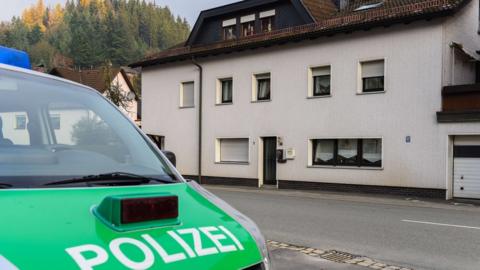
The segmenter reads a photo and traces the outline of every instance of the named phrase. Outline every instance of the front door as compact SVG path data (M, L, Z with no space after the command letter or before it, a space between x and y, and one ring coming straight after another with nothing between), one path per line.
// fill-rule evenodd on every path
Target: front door
M277 177L276 172L277 160L276 156L277 144L277 137L264 137L263 140L263 181L265 185L277 185Z

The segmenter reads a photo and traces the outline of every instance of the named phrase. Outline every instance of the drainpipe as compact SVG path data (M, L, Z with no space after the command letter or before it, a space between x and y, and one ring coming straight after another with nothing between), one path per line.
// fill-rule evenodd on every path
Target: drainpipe
M203 67L198 63L194 57L192 57L192 63L198 68L199 72L199 104L198 125L198 178L199 184L202 184L202 127L203 129L202 123L203 101Z

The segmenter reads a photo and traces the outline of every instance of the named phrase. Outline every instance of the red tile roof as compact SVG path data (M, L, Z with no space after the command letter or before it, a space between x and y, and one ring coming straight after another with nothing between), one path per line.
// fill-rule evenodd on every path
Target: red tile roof
M78 70L68 68L58 67L57 68L53 68L50 74L88 86L95 89L101 93L104 93L106 89L106 81L105 83L106 76L105 71L100 69ZM127 83L131 90L134 90L128 77L121 68L112 68L111 71L110 78L114 79L121 71Z
M266 46L277 43L310 39L342 32L350 32L355 30L364 29L380 25L386 25L396 23L409 22L421 19L427 19L439 16L451 15L470 0L384 0L382 6L362 11L354 11L362 5L379 2L370 0L350 0L348 5L342 10L336 10L331 14L331 6L325 2L331 0L302 0L305 6L309 6L309 11L317 19L316 23L277 30L267 33L263 33L239 39L198 46L187 46L169 49L150 56L139 62L130 65L134 67L149 66L173 61L184 60L194 57L200 57L208 55Z

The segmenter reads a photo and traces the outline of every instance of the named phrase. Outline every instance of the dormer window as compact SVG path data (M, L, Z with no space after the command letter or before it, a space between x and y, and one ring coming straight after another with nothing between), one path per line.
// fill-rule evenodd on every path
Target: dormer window
M254 14L250 15L241 17L242 35L242 37L246 37L251 36L255 34L255 15Z
M261 30L264 34L266 32L270 32L273 30L274 26L275 10L268 10L270 11L265 11L260 13L259 18L260 16L261 26Z
M223 39L226 40L231 40L236 38L237 37L236 32L236 25L237 21L234 17L233 19L231 19L223 21L222 25L223 29Z

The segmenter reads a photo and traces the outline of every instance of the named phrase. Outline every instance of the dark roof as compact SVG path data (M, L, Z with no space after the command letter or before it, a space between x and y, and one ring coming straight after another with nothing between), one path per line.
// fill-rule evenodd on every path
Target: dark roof
M436 17L452 15L471 0L384 0L380 7L361 11L354 11L359 7L366 4L377 3L381 0L350 0L347 6L341 10L335 9L332 14L311 24L276 30L268 33L263 33L238 39L197 46L187 46L169 49L150 56L141 61L131 64L132 67L141 67L191 59L197 57L203 57L218 54L270 46L290 42L318 38L324 36L330 36L339 33L348 33L353 31L369 29L378 26L386 26L398 23L409 23L416 20L431 19ZM325 12L333 7L325 2L333 0L302 0L303 5L309 6L309 13L318 18L322 18L322 5L326 4Z
M104 70L100 69L76 70L62 67L58 67L54 68L50 71L50 74L56 76L79 83L90 87L95 89L101 93L104 93L106 89L106 85L105 81L106 75ZM121 72L128 85L131 90L134 89L129 78L123 68L112 68L110 76L112 80Z

